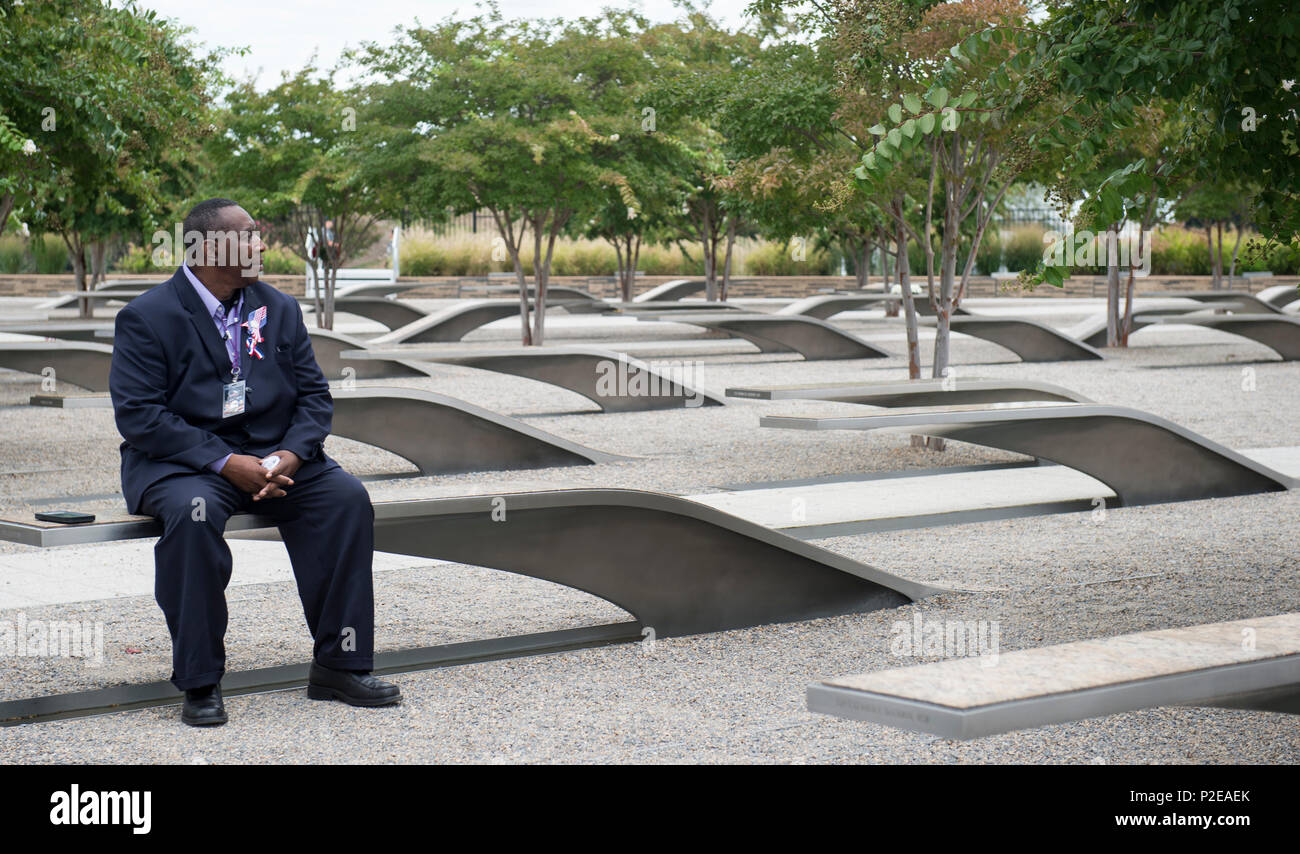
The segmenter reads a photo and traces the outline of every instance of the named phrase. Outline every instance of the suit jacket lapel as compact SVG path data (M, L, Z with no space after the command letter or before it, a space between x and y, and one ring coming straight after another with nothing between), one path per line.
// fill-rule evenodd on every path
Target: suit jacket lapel
M204 304L183 272L179 269L170 281L183 306L188 310L191 322L210 357L217 372L223 383L227 381L230 371L230 359L224 343L216 328L214 320L208 313Z

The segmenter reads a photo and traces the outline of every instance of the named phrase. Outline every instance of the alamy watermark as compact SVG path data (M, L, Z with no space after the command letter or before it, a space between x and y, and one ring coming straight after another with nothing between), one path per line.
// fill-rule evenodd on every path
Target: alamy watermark
M890 650L893 655L903 657L939 657L948 658L979 657L981 666L990 667L998 664L1000 643L1000 623L995 620L957 620L930 618L917 610L910 621L897 621L892 624Z
M1121 236L1115 232L1104 232L1100 234L1085 230L1064 232L1048 231L1043 234L1044 249L1042 259L1045 265L1060 267L1098 267L1113 264L1124 269L1133 268L1135 276L1142 277L1150 275L1153 251L1153 232L1144 232L1140 241L1131 236Z
M172 232L157 229L151 237L151 243L154 247L151 257L152 263L158 267L178 267L182 259L190 267L209 265L204 258L203 247L209 242L214 245L215 256L209 259L213 267L241 267L243 275L252 276L259 275L254 263L259 259L263 244L258 230L215 230L204 232L195 231L183 232L183 225L177 222Z
M98 667L104 663L104 625L102 621L29 620L24 612L18 612L16 620L0 620L0 657L82 658L85 667Z
M693 387L702 364L696 361L668 360L649 362L602 359L597 364L596 394L601 397L683 397L685 407L700 407L705 401L704 394Z

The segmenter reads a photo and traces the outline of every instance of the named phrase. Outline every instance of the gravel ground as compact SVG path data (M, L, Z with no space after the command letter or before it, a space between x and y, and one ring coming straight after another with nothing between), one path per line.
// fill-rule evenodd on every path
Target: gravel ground
M658 641L396 675L405 695L401 707L373 710L307 701L303 689L227 699L231 724L210 731L184 727L175 706L0 730L0 762L732 762L1291 763L1300 759L1300 722L1287 715L1198 708L1154 709L961 743L807 713L803 690L816 678L917 663L890 653L890 628L919 610L929 619L998 620L1002 651L1158 628L1289 612L1300 608L1297 495L1289 493L1107 510L1104 520L1082 513L823 539L816 544L894 573L955 591L895 610ZM758 414L844 414L861 411L849 404L745 401L696 410L600 414L588 400L561 389L493 373L447 366L434 378L387 383L443 392L521 419L574 441L635 459L597 466L421 478L399 457L358 443L331 437L326 450L365 480L374 500L603 485L692 495L759 481L1019 460L1018 456L953 442L943 454L909 448L906 435L762 430ZM1288 445L1300 395L1296 370L1258 345L1202 329L1137 335L1134 348L1100 363L1021 364L995 344L955 337L957 376L1044 380L1072 388L1094 399L1149 410L1235 448ZM411 568L376 574L377 648L381 651L624 620L624 611L584 593L508 573L411 559ZM109 410L56 410L24 406L40 378L0 371L0 514L11 519L63 496L103 514L121 513L116 433ZM27 619L104 620L106 662L99 669L62 659L0 659L0 699L167 678L171 648L161 614L149 596L26 609ZM311 648L292 583L232 588L227 668L239 670L305 661ZM904 378L904 359L811 363L781 355L701 356L694 382L717 394L729 386ZM555 323L548 340L615 347L622 341L656 339L646 331ZM897 355L905 349L894 324L856 311L834 321ZM515 329L479 329L458 346L517 344ZM1074 314L1040 318L1061 327L1078 321L1080 308ZM32 548L0 543L0 553L33 553Z

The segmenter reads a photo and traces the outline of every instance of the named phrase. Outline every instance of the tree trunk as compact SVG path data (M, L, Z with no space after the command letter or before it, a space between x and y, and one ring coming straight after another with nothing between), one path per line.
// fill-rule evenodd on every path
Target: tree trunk
M887 295L891 292L891 274L889 244L888 234L884 234L881 240L882 292ZM901 303L891 300L886 300L885 316L891 318L900 316Z
M710 302L716 301L717 297L715 244L712 239L712 226L711 207L706 204L703 210L701 229L701 240L704 257L704 274L706 285L706 300Z
M641 244L641 234L634 234L629 241L629 249L631 256L626 282L623 291L625 301L631 301L633 297L633 288L635 281L636 270L639 263L639 252Z
M108 246L108 239L102 239L91 245L91 274L90 287L94 289L105 277L105 263Z
M737 226L734 216L728 216L727 222L725 258L723 269L723 278L720 293L720 301L726 301L728 297L729 284Z
M1107 227L1106 233L1107 279L1107 347L1118 347L1120 327L1119 320L1119 296L1120 286L1119 282L1117 234L1118 224Z
M78 232L60 233L69 251L74 273L74 291L87 291L86 280L86 262L83 242ZM93 308L89 300L83 297L78 299L78 314L80 318L87 319L93 317Z
M1239 249L1241 244L1244 230L1239 222L1236 226L1236 238L1233 247L1228 278L1229 288L1231 288L1237 265ZM1248 286L1245 290L1249 291Z

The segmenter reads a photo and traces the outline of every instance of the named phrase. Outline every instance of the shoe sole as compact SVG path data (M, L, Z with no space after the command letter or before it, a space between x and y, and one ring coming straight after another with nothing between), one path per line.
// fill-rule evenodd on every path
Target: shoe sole
M220 718L204 719L196 719L187 717L183 715L182 722L187 725L200 727L205 726L212 726L224 724L228 722L228 717L224 715Z
M400 694L392 697L366 698L360 698L348 695L336 689L323 686L309 685L307 689L307 695L309 699L318 700L339 700L353 706L376 707L398 703L402 700Z

